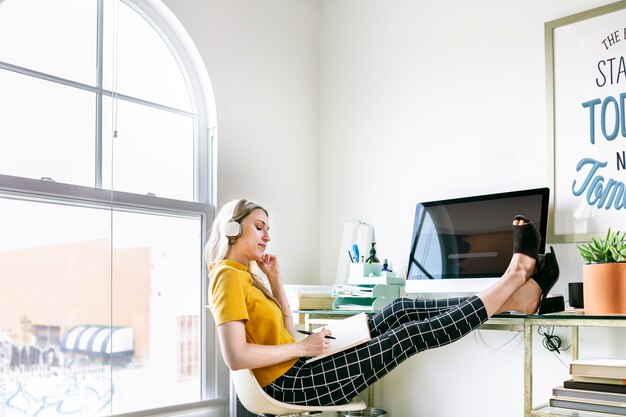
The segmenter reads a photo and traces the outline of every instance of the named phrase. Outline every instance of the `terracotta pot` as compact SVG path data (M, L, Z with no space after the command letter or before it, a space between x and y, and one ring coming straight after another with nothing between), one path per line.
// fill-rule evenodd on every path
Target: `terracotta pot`
M587 264L583 266L583 283L584 311L586 315L621 314L626 316L626 263L604 263L602 264Z

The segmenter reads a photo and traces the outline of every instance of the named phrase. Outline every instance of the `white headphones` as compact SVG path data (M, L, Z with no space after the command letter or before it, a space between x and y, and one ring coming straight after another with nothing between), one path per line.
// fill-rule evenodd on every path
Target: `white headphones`
M225 224L224 231L224 233L227 237L232 238L236 238L240 236L241 234L241 225L233 219Z

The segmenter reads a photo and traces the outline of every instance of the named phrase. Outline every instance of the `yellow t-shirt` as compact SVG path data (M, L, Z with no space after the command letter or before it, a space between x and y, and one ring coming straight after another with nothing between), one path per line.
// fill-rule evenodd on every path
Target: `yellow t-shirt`
M244 321L247 342L262 345L276 345L296 342L286 328L281 311L277 305L253 285L252 277L246 266L230 260L224 260L211 267L209 273L210 280L209 287L209 305L217 326L228 321ZM264 387L282 375L293 366L297 359L291 359L282 363L252 370L260 385Z

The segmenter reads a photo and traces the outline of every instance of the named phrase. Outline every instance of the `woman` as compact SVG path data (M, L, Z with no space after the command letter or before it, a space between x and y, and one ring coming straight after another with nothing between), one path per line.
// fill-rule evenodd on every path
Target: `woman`
M279 401L306 405L332 405L347 403L362 390L382 377L410 356L424 350L445 345L457 340L478 327L495 313L513 310L528 314L535 313L542 299L558 279L559 269L553 252L539 256L538 251L540 236L532 223L523 216L516 216L513 222L514 252L507 270L496 283L475 296L441 300L414 300L407 298L398 299L370 318L370 331L373 338L368 342L307 364L305 359L322 353L328 344L326 337L332 333L326 328L297 343L291 311L283 288L278 262L275 256L265 252L270 236L267 210L256 204L245 200L236 200L225 204L216 217L206 247L206 256L209 269L209 304L215 320L223 356L230 369L251 369L265 391ZM252 270L256 265L268 279L269 290Z

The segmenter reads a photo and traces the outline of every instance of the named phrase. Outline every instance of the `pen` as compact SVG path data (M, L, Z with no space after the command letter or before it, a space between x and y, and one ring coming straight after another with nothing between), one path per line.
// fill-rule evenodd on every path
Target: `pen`
M308 335L312 335L314 333L310 331L300 330L298 330L296 331L302 334ZM335 337L331 336L325 336L325 338L330 339L336 339Z
M359 251L358 246L357 244L353 244L353 250L355 262L359 263Z

